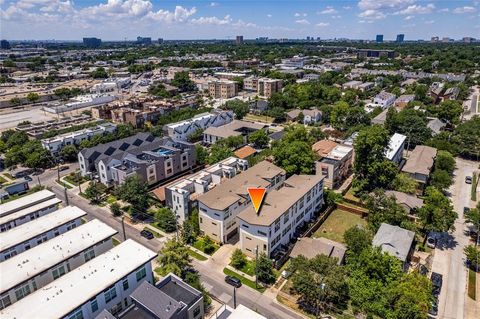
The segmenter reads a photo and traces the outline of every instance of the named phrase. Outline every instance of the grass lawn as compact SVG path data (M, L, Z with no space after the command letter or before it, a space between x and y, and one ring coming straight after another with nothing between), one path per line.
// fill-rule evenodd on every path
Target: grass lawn
M204 238L198 238L192 246L199 250L205 253L204 247L205 248ZM220 246L215 243L212 243L213 247L215 248L213 252L210 254L208 255L213 255L219 248Z
M113 237L112 236L112 240L113 246L116 246L120 244L120 241Z
M57 183L62 186L68 189L72 189L73 188L70 184L64 183L66 182L56 180Z
M476 274L473 270L469 269L468 278L468 296L474 300L476 300Z
M477 196L476 190L478 181L478 177L476 172L474 172L473 175L471 189L471 200L475 201L477 200Z
M142 229L150 232L153 234L155 238L160 238L164 237L164 236L148 227L144 227L146 228Z
M366 226L367 222L358 215L337 209L333 211L325 221L320 227L313 235L313 237L322 237L342 243L344 243L343 235L345 232L347 230L353 226L357 225L362 226Z
M4 175L8 178L12 180L15 180L16 178L12 176L12 175L8 173L4 173Z
M113 195L108 195L107 199L106 197L106 202L110 205L116 202L117 202L117 198Z
M259 286L260 287L256 288L255 282L248 279L235 272L230 270L231 269L224 268L223 270L224 274L234 277L238 279L242 282L242 284L254 289L260 292L261 293L262 293L267 289L264 287L259 285Z
M198 253L191 249L189 249L188 252L189 255L194 258L198 260L203 261L207 260L208 259L204 256Z
M269 116L251 114L250 113L244 116L245 121L246 120L256 121L260 122L273 123L274 119L273 117L267 117Z
M7 180L3 177L0 175L0 184L2 184L7 183Z
M360 202L360 199L354 195L355 193L355 189L352 187L351 187L344 196L344 198L355 202Z
M255 274L255 261L253 260L247 260L247 263L240 269L238 269L238 270L251 276L254 276Z

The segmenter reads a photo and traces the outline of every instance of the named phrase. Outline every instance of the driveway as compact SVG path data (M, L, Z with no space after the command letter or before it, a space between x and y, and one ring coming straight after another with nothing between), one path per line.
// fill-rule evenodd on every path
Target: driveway
M465 176L472 176L473 171L478 167L478 163L457 158L454 182L450 189L451 198L455 211L459 214L455 224L455 230L450 234L445 233L441 234L435 253L432 267L432 271L439 273L443 275L443 284L439 300L439 310L437 318L450 319L459 318L465 318L467 274L467 269L465 266L465 257L463 251L464 247L469 244L469 238L466 234L467 227L463 217L463 208L466 206L473 206L470 200L470 195L471 185L465 183Z

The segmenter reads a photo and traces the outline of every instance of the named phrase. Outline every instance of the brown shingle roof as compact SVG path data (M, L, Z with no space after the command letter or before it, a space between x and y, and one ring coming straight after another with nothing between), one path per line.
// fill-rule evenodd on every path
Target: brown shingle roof
M338 264L342 263L346 251L346 247L340 243L323 238L313 238L306 237L298 239L289 257L295 258L301 255L309 259L316 257L318 255L325 255L334 258L338 258Z
M328 155L332 149L333 149L339 144L335 142L330 140L325 139L317 142L312 146L312 150L317 153L320 157L324 157Z
M421 145L417 145L410 155L405 165L402 169L402 171L412 174L418 173L420 174L429 175L434 163L435 158L437 153L437 149L432 147Z
M252 147L248 145L245 146L235 151L234 154L237 158L244 159L256 153L256 150Z

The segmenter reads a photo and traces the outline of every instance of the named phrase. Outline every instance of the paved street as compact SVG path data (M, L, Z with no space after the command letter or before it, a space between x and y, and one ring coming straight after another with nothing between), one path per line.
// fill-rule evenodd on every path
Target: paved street
M277 303L270 298L246 286L237 289L237 304L242 304L260 313L268 318L290 319L295 318L299 319L303 317ZM193 266L200 272L203 284L210 293L227 304L233 307L233 287L224 282L224 275L221 269L215 269L205 262L200 262L193 258ZM117 239L123 241L122 225L120 220L112 217L107 208L103 208L91 205L83 198L75 194L75 189L67 190L69 204L77 206L88 213L87 218L89 220L96 218L107 224L118 231ZM126 237L135 240L150 249L157 252L161 249L163 244L161 240L157 239L148 240L140 236L139 230L125 222L125 229ZM47 185L51 187L52 191L56 193L59 198L65 202L65 192L63 187L55 182L57 175L56 170L49 170L40 176L42 185ZM61 172L62 177L75 169L75 166L70 165L69 171Z
M438 243L435 253L432 270L443 275L443 284L439 300L439 312L437 318L449 319L460 318L465 318L465 305L467 278L467 269L465 266L465 259L463 251L464 247L468 245L469 239L465 232L468 229L463 217L463 208L466 206L471 206L470 199L470 195L471 185L465 183L465 176L471 176L474 169L478 168L478 163L464 160L457 158L454 183L450 189L452 196L451 198L455 209L459 216L455 223L455 231L451 234L443 234ZM479 303L475 304L478 308Z

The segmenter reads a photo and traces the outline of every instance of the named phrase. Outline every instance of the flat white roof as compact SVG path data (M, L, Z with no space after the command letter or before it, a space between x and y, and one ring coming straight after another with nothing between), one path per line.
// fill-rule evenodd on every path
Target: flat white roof
M104 290L145 264L155 258L156 254L133 240L129 239L105 253L93 259L87 263L75 269L49 284L8 307L4 309L0 312L0 317L5 318L62 318Z
M396 133L390 138L389 145L389 149L387 150L385 155L387 159L392 160L395 155L398 151L399 149L405 141L406 140L406 136L398 133Z
M15 246L55 228L86 215L87 213L79 208L74 206L68 206L24 224L21 225L5 232L0 233L0 252Z
M117 231L100 221L95 219L72 230L58 236L44 243L34 247L5 261L0 264L0 273L9 275L0 277L0 293L7 291L47 270L79 253L116 234Z
M226 318L231 319L246 319L244 318L253 319L265 319L267 318L262 315L261 315L253 310L246 307L241 304L239 305L238 305L236 309L232 309L232 310L231 314Z
M10 201L4 204L0 205L0 217L10 214L16 211L20 210L38 203L55 197L54 193L48 190L43 190L24 196L18 199Z
M58 205L63 201L57 198L53 198L48 200L26 208L2 217L0 217L0 225L7 223L36 212L43 209L47 208L51 206Z

